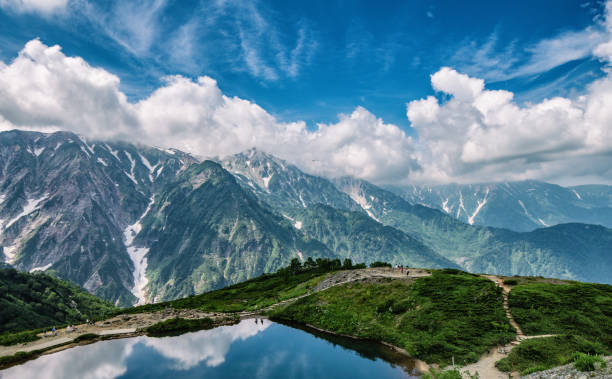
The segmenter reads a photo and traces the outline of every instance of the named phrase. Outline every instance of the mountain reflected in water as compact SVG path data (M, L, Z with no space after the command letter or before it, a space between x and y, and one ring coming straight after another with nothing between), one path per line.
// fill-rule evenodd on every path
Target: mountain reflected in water
M195 377L218 378L308 378L332 376L342 378L370 378L374 376L381 378L403 378L414 372L412 361L378 345L365 342L355 342L354 347L350 339L338 338L320 333L313 334L302 330L264 320L249 319L233 325L171 337L154 338L145 336L107 341L77 347L41 357L35 360L0 372L0 378L35 378L46 379L73 378L96 379L123 378L190 378Z

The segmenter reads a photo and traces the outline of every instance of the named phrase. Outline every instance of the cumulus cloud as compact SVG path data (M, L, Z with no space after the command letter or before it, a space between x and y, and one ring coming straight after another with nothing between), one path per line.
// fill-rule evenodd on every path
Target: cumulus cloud
M612 151L612 73L608 69L605 76L592 82L586 89L586 94L573 99L560 97L549 98L537 103L520 105L513 101L514 94L507 91L485 89L484 81L458 72L452 68L444 67L431 76L432 88L442 94L449 101L442 102L433 96L409 102L407 106L407 117L418 133L420 149L418 159L423 167L422 172L412 175L413 180L449 182L454 181L463 182L536 179L576 182L582 179L609 182ZM605 38L598 37L589 40L601 42L596 45L590 45L591 52L609 66L612 60L612 0L606 4ZM544 52L557 47L569 46L563 54L571 56L583 37L576 34L566 34L559 41L548 40L540 44Z
M308 171L331 176L352 175L380 182L390 182L400 176L405 177L412 170L418 170L413 140L397 126L385 123L365 109L358 106L350 115L342 115L336 124L319 124L311 131L304 122L280 122L272 115L256 104L243 99L224 95L213 78L204 76L194 80L180 76L167 77L164 85L156 90L148 97L136 103L130 103L119 87L119 78L103 69L91 66L81 58L65 56L59 46L47 46L38 40L31 40L10 64L0 63L0 127L5 130L12 128L43 130L60 129L74 131L90 138L105 139L121 139L166 147L174 147L205 157L231 155L255 146L299 165Z
M49 15L55 12L60 11L65 9L68 3L68 0L0 0L0 7L21 13L39 13L43 15Z
M451 96L447 103L441 103L434 97L413 101L407 104L407 116L419 135L419 144L423 147L419 159L425 168L420 177L424 180L448 181L517 180L529 178L552 179L567 175L568 170L581 170L575 173L580 176L597 176L608 172L610 164L608 156L612 151L612 79L608 77L595 81L588 89L587 94L574 100L560 97L550 98L538 103L521 106L515 103L511 92L500 90L494 91L484 89L482 80L471 78L447 67L432 75L432 88ZM585 160L600 163L585 166Z

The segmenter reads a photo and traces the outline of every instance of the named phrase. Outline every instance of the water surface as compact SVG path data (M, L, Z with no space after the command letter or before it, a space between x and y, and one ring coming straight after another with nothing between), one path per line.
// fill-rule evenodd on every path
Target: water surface
M156 338L145 336L99 342L50 354L0 372L0 378L33 378L46 379L93 378L315 378L409 378L413 372L414 362L380 345L303 330L264 320L242 320L239 324L170 337Z

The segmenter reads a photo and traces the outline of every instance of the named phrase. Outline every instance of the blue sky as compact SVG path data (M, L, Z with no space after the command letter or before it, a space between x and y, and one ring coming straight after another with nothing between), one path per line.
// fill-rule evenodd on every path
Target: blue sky
M220 157L256 147L279 156L309 172L330 177L350 175L385 184L509 181L531 179L567 184L612 183L612 1L389 1L367 2L354 1L146 0L118 1L72 0L0 0L0 131L16 128L45 131L70 130L92 139L121 139L153 145L179 148L202 157Z
M602 74L600 62L587 55L551 67L545 66L522 75L519 69L530 62L534 55L531 51L540 41L583 30L604 12L602 3L581 1L519 1L507 2L485 1L378 1L316 1L298 2L276 1L247 2L193 1L182 1L90 2L85 8L80 1L65 11L54 14L31 12L20 13L8 7L0 11L0 59L6 62L14 58L28 40L39 37L46 45L60 44L66 55L82 57L94 66L101 66L120 77L122 90L133 100L148 96L160 83L162 76L178 74L193 77L207 75L216 79L224 93L253 101L284 121L304 120L311 126L318 122L334 122L338 113L350 113L356 105L363 106L378 116L407 130L410 124L405 115L405 102L432 94L429 76L443 66L455 67L470 75L493 69L485 59L503 61L493 66L503 72L487 79L487 87L512 90L519 100L534 101L555 95L582 91L585 83ZM487 49L487 56L474 59L476 51Z

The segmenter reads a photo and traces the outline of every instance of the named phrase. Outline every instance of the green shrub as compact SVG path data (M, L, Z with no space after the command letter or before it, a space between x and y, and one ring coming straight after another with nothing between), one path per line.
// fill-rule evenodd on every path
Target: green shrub
M377 261L370 264L371 269L372 268L381 267L387 267L391 268L392 266L391 264L386 262Z
M520 373L522 377L523 376L528 375L536 372L543 371L544 371L550 368L550 366L546 365L536 365L524 370Z
M519 284L519 280L517 279L507 279L503 280L503 282L504 285L514 286Z
M600 356L594 355L590 355L579 352L573 355L574 367L578 370L583 372L586 371L594 371L596 368L596 364L599 363L605 367L605 361Z
M40 339L41 338L37 335L41 330L30 330L28 331L17 332L11 333L5 333L0 335L0 345L6 346L13 345L21 343L25 343L33 341Z

